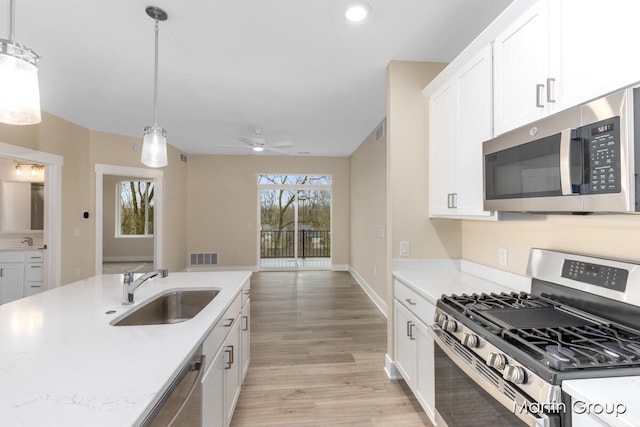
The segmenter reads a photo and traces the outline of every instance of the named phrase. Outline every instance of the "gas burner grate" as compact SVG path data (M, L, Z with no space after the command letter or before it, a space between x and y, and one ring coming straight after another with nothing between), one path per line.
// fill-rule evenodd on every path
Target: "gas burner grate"
M563 371L594 368L640 366L640 333L633 330L606 324L594 324L590 325L561 327L529 328L503 331L503 338L525 351L544 364L556 370Z

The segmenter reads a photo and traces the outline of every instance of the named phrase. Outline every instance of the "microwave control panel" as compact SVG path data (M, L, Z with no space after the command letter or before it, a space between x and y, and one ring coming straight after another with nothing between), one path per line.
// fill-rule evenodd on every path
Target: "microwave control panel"
M609 119L585 126L581 128L583 137L587 146L586 153L589 159L585 159L587 164L586 173L587 182L590 184L588 193L593 194L616 193L621 191L620 183L621 179L620 138L620 117L614 117Z

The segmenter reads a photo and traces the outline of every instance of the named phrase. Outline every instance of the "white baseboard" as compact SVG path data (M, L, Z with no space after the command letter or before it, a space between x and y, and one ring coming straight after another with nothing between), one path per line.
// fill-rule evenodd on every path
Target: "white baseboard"
M390 358L389 354L385 354L385 365L384 369L387 374L388 378L392 380L398 380L403 378L402 376L396 367L394 361Z
M334 271L349 271L349 267L348 265L332 264L331 266L331 270Z
M103 262L153 262L153 255L149 256L114 256L110 257L104 256L103 258Z
M204 271L202 272L211 271L251 271L255 272L258 271L257 266L188 266L184 271L191 272L195 272Z
M349 271L356 281L361 287L371 300L387 319L387 306L386 302L381 299L366 282L357 272L356 270L349 266Z

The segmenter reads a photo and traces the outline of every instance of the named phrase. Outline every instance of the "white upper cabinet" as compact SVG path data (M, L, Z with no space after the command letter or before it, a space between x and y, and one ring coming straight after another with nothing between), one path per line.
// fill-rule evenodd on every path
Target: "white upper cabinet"
M429 126L430 130L429 145L430 217L490 217L492 213L483 211L482 142L491 137L491 48L488 44L483 50L461 67L457 73L430 96L429 108L430 116Z
M552 57L556 49L550 49L550 24L548 2L543 0L536 3L498 35L494 42L494 131L496 135L538 119L552 112L555 108L559 79L556 67L557 59Z
M563 0L557 4L560 19L559 28L563 76L562 91L563 107L567 108L593 99L640 81L640 56L636 52L640 31L638 27L638 16L640 16L640 2L636 0L609 0L605 2L598 0Z
M454 90L452 81L448 81L429 98L429 188L430 216L446 216L454 213L453 194L455 194L455 173L454 169L455 153L454 141L455 137L455 123Z
M627 86L640 82L640 56L633 53L638 38L637 17L640 12L640 3L636 0L613 0L605 2L598 0L540 0L515 19L494 38L494 135L500 134L548 115L594 99Z

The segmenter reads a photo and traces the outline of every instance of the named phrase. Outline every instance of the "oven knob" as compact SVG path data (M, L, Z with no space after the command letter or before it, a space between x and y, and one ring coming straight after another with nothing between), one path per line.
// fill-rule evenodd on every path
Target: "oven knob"
M494 352L490 353L488 358L486 362L486 364L500 371L505 368L506 362L506 358L503 354L497 353L492 353Z
M453 333L457 331L457 323L456 321L452 319L449 319L445 321L444 328L447 332Z
M525 375L524 370L520 367L512 365L507 365L503 374L503 378L508 381L512 382L516 384L523 384L526 378Z
M444 325L447 319L447 315L446 315L442 313L436 313L434 316L434 322L442 327L444 327Z
M474 334L469 333L465 333L462 340L462 344L470 348L474 348L478 347L479 341L478 336Z

